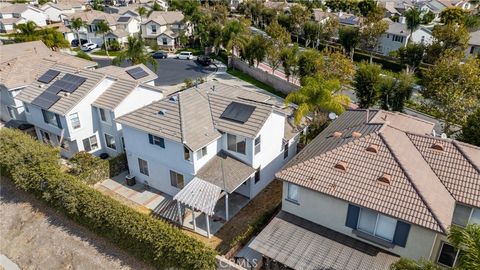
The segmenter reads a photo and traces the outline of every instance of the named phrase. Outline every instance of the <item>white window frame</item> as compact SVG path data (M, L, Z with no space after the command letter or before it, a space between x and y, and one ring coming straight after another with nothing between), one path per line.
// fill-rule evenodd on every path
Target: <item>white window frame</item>
M136 158L138 159L139 172L144 175L149 176L149 168L148 161L145 160L140 158ZM145 166L143 166L141 165L141 161L142 163L143 161ZM145 169L146 167L146 171Z
M286 198L288 201L293 202L298 204L299 200L298 201L299 195L299 186L291 183L287 183L287 191ZM290 192L292 187L296 188L296 198L292 198Z
M116 144L116 140L115 137L107 133L104 133L105 144L107 148L108 148L115 151L117 150ZM114 146L113 148L109 146L109 143L107 139L107 136L110 136L113 140L113 146Z
M90 146L90 150L88 151L89 153L93 151L98 149L99 147L98 143L98 139L95 134L92 136L90 136L82 140L82 145L85 139L88 139ZM96 147L94 149L92 146L92 138L95 138L95 143ZM84 146L84 150L86 150L85 147L85 145L82 146Z
M398 222L398 220L385 215L383 215L373 210L362 208L360 208L360 211L357 224L357 230L380 239L385 240L383 241L393 242L393 238L395 233L395 229L394 230L394 232L392 236L392 239L388 239L381 236L377 235L378 224L380 216L382 216L386 217L390 219L394 219L395 221L395 228ZM360 221L362 214L363 211L371 211L375 213L376 215L375 225L373 229L373 233L369 232L364 230L359 227Z
M199 160L208 154L207 147L207 146L204 147L196 151L197 160Z
M74 130L81 128L81 124L80 119L78 113L79 112L77 112L70 114L69 117L71 125ZM76 115L76 119L78 119L78 124L77 128L74 124L74 120L73 122L74 116L75 115Z
M157 25L153 24L151 24L151 32L154 34L158 33L157 32Z
M442 253L443 248L445 244L453 247L454 246L449 243L444 241L441 241L440 249L439 249L436 260L436 263L440 265L449 268L453 268L456 264L458 259L459 251L458 249L457 251L454 260L453 265L451 266L446 265L440 262L439 261L440 257Z
M457 202L457 205L464 207L470 208L470 211L469 216L467 220L466 225L459 224L455 223L454 221L454 217L452 217L452 224L455 224L456 226L463 227L463 229L467 225L470 224L471 218L472 220L473 213L478 211L480 214L480 208L477 208L469 206L462 204L458 204ZM480 223L474 223L479 225L480 225Z

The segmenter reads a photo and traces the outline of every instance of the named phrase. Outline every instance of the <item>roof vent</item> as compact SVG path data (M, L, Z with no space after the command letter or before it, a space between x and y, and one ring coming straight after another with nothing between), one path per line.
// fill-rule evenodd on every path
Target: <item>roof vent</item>
M378 153L378 145L374 144L370 144L372 145L369 145L366 149L367 152L376 153Z
M334 168L344 171L346 171L347 167L347 163L343 161L341 161L337 163L334 167Z
M173 103L177 103L178 99L178 96L176 95L171 96L169 97L169 101Z
M158 111L158 115L161 116L165 116L167 112L168 111L164 109L160 109L162 110Z
M342 136L342 132L339 132L337 131L333 133L333 137L334 137L338 138Z
M388 184L388 186L391 182L391 175L386 173L385 172L382 176L377 179L377 181L383 184Z
M353 133L352 131L352 137L357 138L361 137L362 134L359 132L354 131Z
M439 142L435 142L431 147L431 148L436 150L443 151L444 149L443 144L442 144Z

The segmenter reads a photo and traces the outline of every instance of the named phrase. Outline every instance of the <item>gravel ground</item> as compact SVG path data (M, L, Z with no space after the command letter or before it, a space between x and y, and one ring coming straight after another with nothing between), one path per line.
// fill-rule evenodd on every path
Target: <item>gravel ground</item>
M30 194L17 189L13 185L9 180L0 178L0 252L12 260L22 269L135 269L153 269L152 267L137 259L81 226L70 220L61 213L51 208Z

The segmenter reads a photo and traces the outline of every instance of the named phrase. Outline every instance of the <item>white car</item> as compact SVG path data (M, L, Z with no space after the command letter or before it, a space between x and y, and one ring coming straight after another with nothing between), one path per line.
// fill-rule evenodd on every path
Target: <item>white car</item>
M189 60L193 59L193 55L192 53L187 51L183 51L176 55L176 58L179 59Z
M81 50L84 51L90 51L96 48L97 48L97 44L89 42L90 43L86 43L81 46Z

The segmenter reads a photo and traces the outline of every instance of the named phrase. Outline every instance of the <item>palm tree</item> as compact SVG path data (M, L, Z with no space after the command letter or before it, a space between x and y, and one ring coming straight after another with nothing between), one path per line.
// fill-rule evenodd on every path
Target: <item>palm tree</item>
M245 25L241 22L237 20L232 20L226 24L223 30L223 45L227 50L229 52L233 55L237 52L238 53L243 50L248 41L247 33Z
M111 31L111 29L108 24L103 20L96 24L97 29L97 33L102 35L103 37L104 44L107 57L108 55L109 57L108 50L108 45L106 39L106 34Z
M418 8L410 8L405 12L405 16L407 24L407 28L411 31L411 35L416 30L421 23L422 18L421 17L421 10Z
M31 21L27 21L26 23L19 24L15 26L15 28L19 33L25 40L25 41L32 40L33 40L34 37L36 33L37 26L35 22Z
M143 16L144 16L148 13L147 9L143 6L142 6L138 8L137 11L140 17L140 26L142 23ZM139 35L141 35L142 30L141 26L140 28Z
M452 226L449 231L448 238L449 242L458 250L461 250L458 261L457 265L459 269L480 269L480 225L472 223L463 228Z
M85 24L85 23L81 18L77 17L78 18L73 18L70 24L72 30L76 33L79 46L81 45L79 33L80 28L84 26Z
M340 90L341 86L339 81L335 79L331 80L326 80L319 75L312 77L305 77L301 88L298 90L289 94L285 100L286 105L293 103L297 104L298 106L295 112L295 123L299 124L304 116L312 114L314 124L318 124L320 119L321 114L332 112L339 114L343 113L345 109L350 103L349 97L343 94L336 93Z
M119 53L117 57L113 59L113 64L118 65L122 64L126 60L130 61L133 65L140 64L151 64L156 71L158 63L155 60L147 50L145 43L143 39L138 37L130 36L128 38L127 49Z

